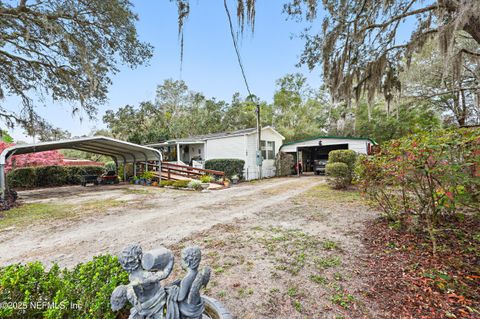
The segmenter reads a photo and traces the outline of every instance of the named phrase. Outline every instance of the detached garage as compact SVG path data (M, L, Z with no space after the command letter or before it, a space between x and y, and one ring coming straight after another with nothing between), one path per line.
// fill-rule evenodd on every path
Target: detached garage
M295 163L300 162L304 172L313 172L315 163L322 162L326 162L328 159L328 153L333 150L339 150L346 149L353 150L361 154L369 154L376 142L368 138L343 137L333 136L320 136L311 138L292 142L281 145L280 151L291 154L294 156Z

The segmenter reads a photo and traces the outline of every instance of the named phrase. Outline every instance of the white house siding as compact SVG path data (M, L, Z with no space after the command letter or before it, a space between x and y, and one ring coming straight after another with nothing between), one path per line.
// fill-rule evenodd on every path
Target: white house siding
M258 178L258 168L256 162L256 152L258 148L257 143L258 138L256 133L247 135L247 159L245 164L245 168L244 175L246 179L254 179ZM283 143L282 137L269 128L264 128L266 129L262 129L261 140L268 141L275 141L275 147L274 154L276 155L280 148ZM270 177L275 176L275 159L265 159L262 164L262 177Z
M190 145L189 146L189 160L193 159L191 158L200 156L204 161L205 157L204 146L203 144L192 144Z
M247 158L245 163L244 172L244 177L248 180L258 178L258 168L256 164L257 139L257 134L251 134L245 136L246 142Z
M205 153L206 155L205 160L214 159L230 158L246 160L246 154L245 139L243 134L239 136L225 137L218 139L210 139L206 141L206 145Z
M321 139L323 146L329 145L348 144L348 149L353 150L361 154L367 154L368 149L367 145L372 143L366 139L347 139L325 138L316 139L305 141L283 146L281 150L282 152L286 152L290 153L292 152L296 152L297 147L301 147L318 146Z

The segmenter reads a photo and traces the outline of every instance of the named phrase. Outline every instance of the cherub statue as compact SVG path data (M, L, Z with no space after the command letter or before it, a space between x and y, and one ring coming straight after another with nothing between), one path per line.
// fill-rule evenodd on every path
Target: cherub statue
M203 300L200 295L200 289L208 284L210 277L211 268L205 267L200 273L198 270L201 259L201 251L199 247L193 246L195 247L188 247L183 250L181 256L182 268L188 272L183 279L175 281L171 286L167 286L167 319L200 319L205 308Z
M174 261L173 254L169 250L162 248L148 252L144 257L142 249L139 245L128 245L123 250L119 259L122 266L129 274L130 283L127 285L121 285L114 290L111 297L111 306L113 311L117 311L124 307L127 300L132 304L129 319L164 319L164 308L167 298L165 289L159 282L168 277L172 270Z

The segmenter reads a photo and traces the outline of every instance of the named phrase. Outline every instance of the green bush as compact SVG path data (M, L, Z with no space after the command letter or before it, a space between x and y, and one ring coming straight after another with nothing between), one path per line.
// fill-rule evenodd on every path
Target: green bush
M184 188L188 187L188 185L190 181L188 180L176 180L178 181L173 182L172 186L176 188Z
M339 189L347 188L351 181L351 171L347 165L347 164L340 162L336 162L334 163L327 163L325 168L327 177L328 176L334 177L330 181L330 182L334 188Z
M243 172L245 161L238 159L212 159L205 162L205 169L215 170L224 172L226 177L230 179L234 175L238 175L239 179L243 179Z
M216 180L215 179L213 176L207 175L203 175L201 176L200 177L200 182L203 183L209 183Z
M151 180L156 177L156 173L153 171L144 171L141 176L141 178L143 178L147 180Z
M174 181L168 180L161 180L160 183L160 187L171 186L173 185Z
M47 319L68 318L103 318L114 319L118 315L110 310L110 297L113 290L116 286L128 283L128 275L121 267L116 257L105 255L92 258L93 260L83 264L78 264L73 270L61 269L55 264L48 270L39 262L29 263L25 265L17 264L0 268L0 300L7 305L0 307L0 318L43 318ZM35 309L31 303L45 302L56 307L47 307L43 304L41 309ZM17 307L9 307L9 303L16 303Z
M116 166L114 161L109 161L104 164L105 171L114 171L116 170Z
M197 180L191 180L188 184L188 188L190 188L196 190L200 190L202 189L201 184L201 182Z
M326 175L332 177L328 180L333 187L338 189L343 188L347 188L351 183L353 179L356 160L357 160L357 153L352 150L335 150L328 153L328 163L326 166ZM344 164L342 165L336 165L338 164Z
M36 169L33 167L26 167L24 168L20 168L12 171L8 173L7 177L8 185L11 187L21 187L30 188L35 186L36 176Z
M118 176L123 180L124 175L124 171L125 171L127 179L127 180L132 179L133 175L134 176L133 172L134 174L133 164L131 163L126 163L126 165L119 165Z
M8 183L13 188L18 187L22 188L39 187L51 186L74 185L80 184L82 174L83 175L99 175L104 172L104 168L100 166L45 166L43 167L28 167L18 168L8 173L7 177Z
M338 163L336 162L345 163L348 167L349 169L353 171L354 169L357 158L357 154L355 151L351 150L333 150L335 151L330 151L328 155L328 162L331 163Z

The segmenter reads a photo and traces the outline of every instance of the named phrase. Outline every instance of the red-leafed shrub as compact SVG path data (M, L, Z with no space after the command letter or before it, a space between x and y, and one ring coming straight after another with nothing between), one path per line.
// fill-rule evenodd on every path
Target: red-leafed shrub
M27 154L15 155L8 159L8 160L4 169L8 172L14 167L46 166L61 165L64 158L62 154L55 150L42 152L32 153ZM0 141L0 152L9 147L15 144L8 144L4 142Z
M399 221L417 219L428 233L433 245L433 251L436 251L435 235L439 221L452 216L460 210L465 211L480 211L480 179L478 175L478 169L480 165L480 129L463 129L441 130L416 134L397 140L392 141L382 146L380 151L375 155L361 157L357 169L357 177L361 188L366 197L382 209L385 214L392 220Z

